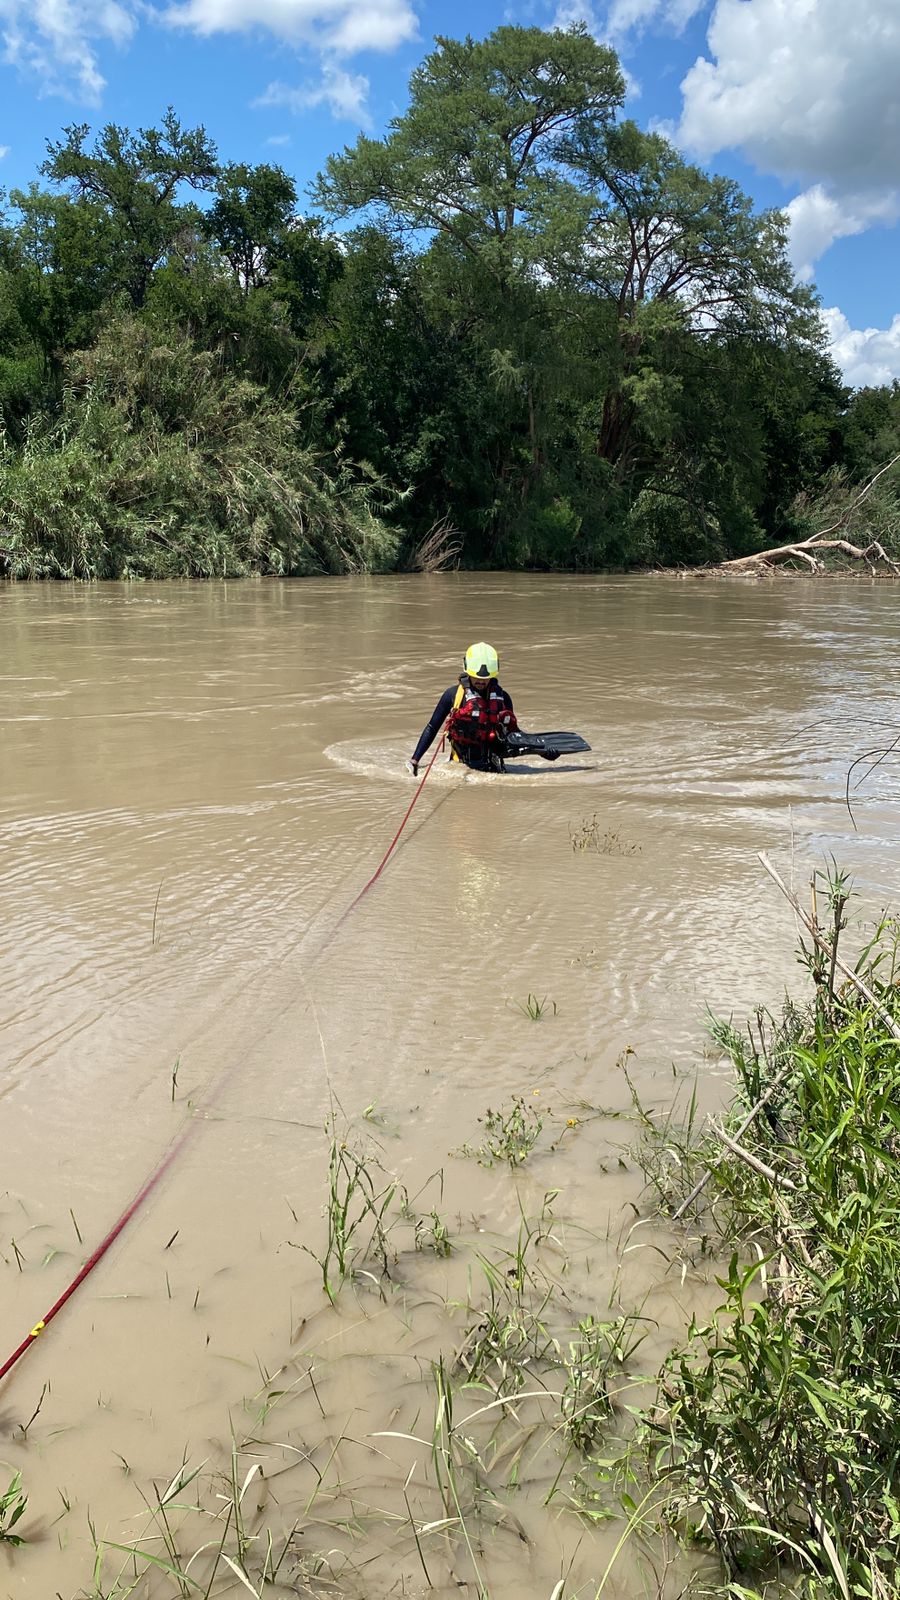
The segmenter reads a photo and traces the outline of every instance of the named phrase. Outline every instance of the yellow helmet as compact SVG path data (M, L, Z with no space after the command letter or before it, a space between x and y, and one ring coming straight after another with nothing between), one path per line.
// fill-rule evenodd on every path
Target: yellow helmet
M496 677L499 671L499 658L495 648L484 642L479 642L470 646L465 653L464 664L466 674L471 677L487 679Z

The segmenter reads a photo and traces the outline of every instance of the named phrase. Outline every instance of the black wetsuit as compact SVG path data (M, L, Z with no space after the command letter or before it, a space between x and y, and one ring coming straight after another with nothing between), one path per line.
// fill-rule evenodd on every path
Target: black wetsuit
M453 709L459 687L459 682L448 688L440 698L431 717L423 730L412 757L412 763L417 764L441 731ZM457 754L469 766L490 771L496 764L497 752L480 751L476 746L459 747ZM507 710L513 712L513 703L509 694L497 683L494 690L502 699Z

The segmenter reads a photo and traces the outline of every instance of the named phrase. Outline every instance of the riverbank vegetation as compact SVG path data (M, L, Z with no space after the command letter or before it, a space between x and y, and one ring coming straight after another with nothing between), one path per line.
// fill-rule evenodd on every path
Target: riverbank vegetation
M179 1462L143 1491L139 1534L98 1536L90 1596L338 1595L353 1600L398 1593L583 1600L623 1594L683 1600L887 1600L896 1593L900 1539L900 998L900 929L892 919L853 933L862 951L847 956L849 885L836 871L815 878L808 912L770 869L797 916L809 994L771 1014L759 1011L744 1031L717 1020L711 1033L735 1073L732 1103L702 1126L688 1085L684 1106L641 1104L622 1056L622 1106L590 1106L546 1085L484 1114L480 1133L412 1192L389 1166L387 1142L404 1134L371 1105L354 1124L334 1112L328 1132L323 1224L294 1216L297 1264L314 1259L292 1348L231 1416L231 1443L217 1460ZM572 1141L599 1135L614 1215L609 1223L568 1212L566 1155ZM0 1500L0 1535L28 1563L27 1484L17 1472ZM643 1203L623 1205L615 1177L626 1167L644 1174ZM640 1302L630 1298L628 1261L653 1259ZM506 1224L473 1212L479 1174Z
M483 41L441 39L411 76L409 105L381 140L365 137L329 161L306 205L281 167L222 162L203 128L185 128L171 110L150 130L72 126L49 149L36 182L10 196L0 227L0 572L19 578L295 573L463 564L576 569L715 562L806 539L838 497L849 503L869 476L900 450L900 387L847 392L827 355L814 292L794 280L785 252L786 221L778 212L757 212L736 184L689 165L665 139L621 118L625 84L615 54L578 27L563 32L505 26ZM865 504L887 557L900 558L898 477L890 474Z

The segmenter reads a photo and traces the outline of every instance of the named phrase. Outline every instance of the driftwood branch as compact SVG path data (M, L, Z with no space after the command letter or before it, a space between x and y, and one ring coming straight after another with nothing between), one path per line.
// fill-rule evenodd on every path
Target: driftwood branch
M817 559L817 552L838 550L855 560L866 561L874 571L876 561L881 562L896 575L900 576L900 565L888 556L881 543L873 539L862 547L843 537L832 537L846 528L853 513L880 479L900 462L900 452L872 476L841 514L835 522L804 539L742 557L729 559L719 564L717 570L724 572L758 572L792 559L805 561L816 571L820 571L824 563Z

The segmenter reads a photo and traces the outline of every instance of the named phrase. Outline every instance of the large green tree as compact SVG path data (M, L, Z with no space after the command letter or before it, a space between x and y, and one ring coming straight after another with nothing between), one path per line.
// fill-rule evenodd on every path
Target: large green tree
M182 200L182 190L203 191L214 187L218 171L216 151L203 128L185 129L169 107L159 128L143 129L134 134L114 124L107 125L88 149L89 125L73 125L64 130L64 140L48 143L48 157L41 167L42 174L56 184L67 186L70 196L87 203L108 223L113 247L112 266L134 309L142 307L154 271L176 246L180 233L197 223L196 209Z
M355 146L330 159L316 189L316 200L335 218L373 208L392 226L444 234L506 284L515 269L533 262L535 229L562 225L578 196L559 163L560 143L567 137L586 142L597 138L623 100L625 85L614 51L598 44L581 25L565 31L504 26L484 40L437 38L437 47L411 75L409 109L393 120L385 140L360 137Z
M658 411L677 396L679 336L686 333L698 344L725 338L756 339L773 348L790 342L799 350L822 342L813 291L796 283L786 253L787 220L777 210L758 213L734 180L709 175L685 161L661 135L644 133L631 121L595 136L580 130L566 142L566 159L579 175L590 210L584 234L568 242L568 259L560 264L572 279L614 309L617 376L606 393L597 444L598 452L627 471L639 436L642 410Z

